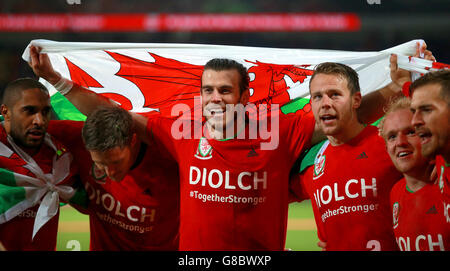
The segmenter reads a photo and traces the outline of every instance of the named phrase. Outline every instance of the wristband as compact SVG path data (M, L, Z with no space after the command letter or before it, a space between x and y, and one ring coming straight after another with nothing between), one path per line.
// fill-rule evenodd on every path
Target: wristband
M410 95L410 90L411 82L405 82L402 87L402 93L403 93L405 97L409 97Z
M61 94L64 96L71 90L73 86L73 82L72 81L67 79L63 77L61 77L61 78L57 83L53 85L56 90Z

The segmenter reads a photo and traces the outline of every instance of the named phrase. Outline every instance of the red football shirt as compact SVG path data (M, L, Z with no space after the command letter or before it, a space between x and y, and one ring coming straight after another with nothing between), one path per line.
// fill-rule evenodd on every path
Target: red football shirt
M450 214L449 216L450 208L450 173L449 164L446 163L444 158L440 155L436 156L436 165L438 180L438 184L440 192L443 199L443 204L445 220L446 220L447 224L450 223Z
M66 143L68 147L75 157L75 161L79 166L80 175L90 200L88 208L90 220L90 250L178 250L179 209L179 182L177 165L171 160L167 160L159 153L155 147L146 147L142 145L136 162L123 180L119 182L110 180L105 173L97 171L89 153L85 150L81 135L83 122L67 121L52 121L49 126L49 131Z
M312 205L319 231L319 238L327 243L327 250L397 250L392 228L389 195L392 187L402 176L395 168L385 149L383 138L379 137L377 128L373 126L367 126L360 134L345 144L338 146L324 145L324 151L316 157L315 165L308 168L301 174L300 179L303 188L311 200Z
M450 246L450 228L445 221L443 214L443 207L439 189L436 185L430 184L426 185L416 192L411 192L406 185L406 180L404 179L395 184L391 192L390 199L392 208L394 233L400 250L405 251L446 251Z
M284 250L287 222L289 173L296 159L310 143L315 124L312 114L303 115L287 115L279 114L279 143L277 148L270 150L261 149L261 143L271 141L260 139L230 139L225 141L202 138L187 138L175 139L171 131L172 127L179 127L174 120L165 118L150 118L148 122L148 134L164 145L178 162L180 170L180 250ZM186 127L195 127L194 121L186 120ZM249 125L246 125L243 133L250 134ZM268 132L274 126L269 122Z
M58 226L59 212L46 223L39 230L32 241L33 228L39 205L35 205L19 214L19 215L7 222L0 225L0 240L7 250L44 250L48 251L56 249L57 234ZM52 173L53 159L55 151L44 143L37 154L32 157L40 167L44 173ZM35 177L33 173L27 169L23 167L24 161L14 154L10 157L0 157L0 167L5 168L14 172ZM0 140L12 150L12 147L7 143L6 132L1 124L0 127ZM72 165L70 174L63 183L73 182L72 177L76 170ZM62 149L59 142L52 140L58 149Z

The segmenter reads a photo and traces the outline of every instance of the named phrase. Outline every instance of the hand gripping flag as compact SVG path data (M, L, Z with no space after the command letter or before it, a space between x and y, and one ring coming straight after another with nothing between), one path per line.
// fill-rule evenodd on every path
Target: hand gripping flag
M45 174L33 158L16 145L11 137L7 134L7 140L12 149L2 142L0 144L0 224L5 223L9 221L27 209L36 205L39 205L34 224L32 238L33 239L41 227L57 214L59 207L59 198L82 206L87 207L87 196L85 190L73 188L73 180L69 178L74 174L71 171L71 166L72 158L71 154L53 142L49 134L45 134L44 143L54 150L52 173ZM32 173L33 176L18 173L7 169L5 165L12 163L17 166L21 165Z
M399 67L419 73L425 73L440 66L430 61L411 57L416 52L416 42L421 40L415 40L378 52L358 52L308 49L287 49L252 47L192 44L124 43L60 42L45 40L32 40L24 51L22 59L29 61L29 46L34 45L42 48L42 53L47 53L55 70L76 83L115 101L126 110L144 114L156 111L165 116L172 116L172 105L183 102L192 108L194 104L194 97L199 96L200 82L203 66L211 58L228 58L236 60L248 68L250 79L250 101L256 105L277 103L285 106L281 108L285 113L299 109L308 104L310 78L316 65L325 61L338 62L349 65L358 72L363 96L390 83L389 57L392 52L399 55ZM84 116L63 97L49 84L42 80L48 87L52 95L52 104L57 115L62 119L84 120ZM309 112L309 105L302 109Z

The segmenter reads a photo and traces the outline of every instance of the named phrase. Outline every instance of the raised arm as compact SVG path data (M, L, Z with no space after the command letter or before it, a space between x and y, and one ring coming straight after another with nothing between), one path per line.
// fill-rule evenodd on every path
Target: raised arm
M384 114L384 108L394 99L402 96L402 88L405 82L411 82L411 74L409 71L399 68L397 64L397 55L392 54L390 58L390 75L392 82L380 89L363 96L361 105L358 110L358 116L361 123L371 123L381 118ZM421 47L417 42L415 57L420 57L422 54L425 59L436 61L430 50L426 50L427 46L424 42Z
M68 79L62 78L61 74L54 70L47 54L40 53L40 49L31 45L30 50L31 61L29 64L36 76L43 78L55 87L61 93L82 113L88 116L96 109L101 106L119 106L111 100L72 82ZM146 130L147 122L147 118L136 113L128 112L132 115L135 125L136 132L140 139L148 143Z
M54 86L63 85L62 88L66 88L68 91L64 96L82 113L88 116L97 108L100 106L116 106L112 101L85 88L76 84L74 84L68 79L63 78L59 72L55 71L51 63L47 54L40 53L40 49L34 46L30 46L30 53L31 61L29 64L36 76L44 78L47 81ZM61 88L56 87L59 92ZM65 82L61 80L66 80Z
M396 55L391 55L390 60L390 74L392 82L387 85L379 90L372 92L363 96L362 99L361 105L358 110L358 117L361 123L371 123L381 118L384 114L384 109L389 103L391 101L402 96L402 87L404 83L410 81L411 77L410 72L398 68Z

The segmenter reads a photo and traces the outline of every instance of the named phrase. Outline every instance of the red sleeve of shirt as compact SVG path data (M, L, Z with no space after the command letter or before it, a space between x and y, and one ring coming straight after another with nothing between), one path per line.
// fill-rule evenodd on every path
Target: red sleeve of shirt
M302 175L304 174L296 173L295 174L291 174L289 184L289 202L300 202L302 201L310 198L306 191L302 180Z
M166 154L173 159L177 160L177 144L182 140L182 136L178 133L175 134L175 139L174 137L172 129L174 123L176 123L176 120L162 117L158 116L152 116L148 118L147 127L147 135L151 145L157 147L159 152Z
M72 151L76 149L83 148L84 150L84 145L81 134L84 123L83 121L59 120L50 121L47 132L61 142Z

